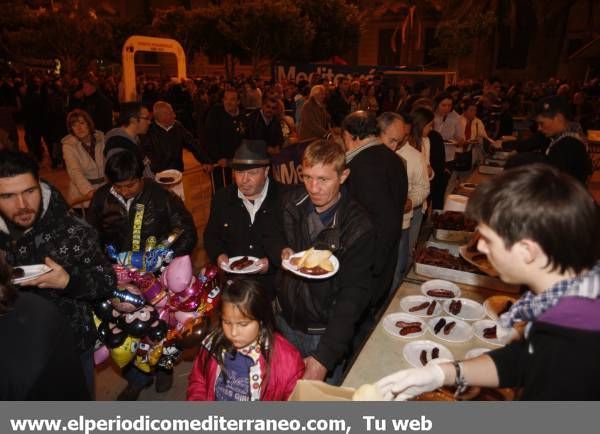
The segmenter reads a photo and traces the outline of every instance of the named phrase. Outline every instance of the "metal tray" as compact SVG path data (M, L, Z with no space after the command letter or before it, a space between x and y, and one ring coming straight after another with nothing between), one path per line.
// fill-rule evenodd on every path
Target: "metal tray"
M447 280L458 283L487 288L512 293L519 293L519 286L515 285L511 285L503 282L499 279L485 275L477 274L461 271L415 262L415 272L420 275L430 278ZM433 241L426 241L425 248L430 246L448 250L455 256L459 258L459 246L450 244L431 242Z
M480 165L478 168L479 173L484 174L491 175L495 175L500 173L505 169L502 167L496 167L492 166Z
M433 234L436 240L452 243L462 244L466 244L471 237L472 237L474 232L453 230L443 229L434 229ZM444 213L440 210L433 210L433 213L438 214Z

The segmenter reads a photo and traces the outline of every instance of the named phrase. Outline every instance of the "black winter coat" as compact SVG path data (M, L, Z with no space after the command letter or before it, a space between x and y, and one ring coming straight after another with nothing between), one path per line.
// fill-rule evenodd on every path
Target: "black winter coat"
M248 255L261 258L267 256L271 267L279 268L281 261L281 251L286 245L283 229L281 197L283 186L270 179L267 195L255 217L254 223L250 223L250 216L243 203L237 194L237 186L233 184L218 191L212 202L211 213L204 234L204 246L210 258L214 263L220 254L226 254L230 257L241 255Z
M134 198L128 212L125 206L111 191L112 186L108 184L97 190L91 202L87 215L88 220L99 232L102 246L113 244L119 252L131 251L134 220L136 212L136 204L144 204L144 211L141 232L141 252L145 247L145 242L150 236L154 236L159 243L176 229L182 229L183 233L172 246L176 256L191 254L197 242L197 233L193 218L179 197L149 179L144 179L144 187L138 196Z
M193 136L180 122L176 121L174 125L167 131L160 126L153 122L150 126L147 133L141 138L141 144L145 154L150 161L150 166L154 174L169 169L174 169L183 172L184 168L183 157L183 147L192 152L197 161L201 163L208 163L211 159L203 152Z
M31 229L17 238L12 238L8 232L6 223L0 217L0 249L7 251L7 262L13 266L40 264L44 263L45 257L49 257L63 267L69 273L70 281L65 289L58 289L26 287L26 288L55 303L66 317L72 329L79 350L83 352L94 345L97 335L92 315L91 304L100 300L107 299L116 285L116 279L111 265L100 249L96 231L83 221L69 214L66 202L57 190L42 181L42 198L43 212Z
M318 347L313 356L330 371L345 357L354 336L356 326L363 312L370 302L372 290L372 277L371 268L375 251L374 228L365 210L344 191L331 225L321 231L313 243L309 234L308 219L312 206L307 193L302 185L284 195L284 229L288 246L297 253L312 247L331 250L340 262L339 271L331 278L320 280L311 280L303 278L283 270L277 296L281 310L281 314L292 328L305 333L322 335Z
M280 121L275 117L272 118L271 122L267 125L262 117L261 110L257 109L247 115L245 120L246 128L245 138L253 140L264 140L268 147L274 147L281 146L284 141Z

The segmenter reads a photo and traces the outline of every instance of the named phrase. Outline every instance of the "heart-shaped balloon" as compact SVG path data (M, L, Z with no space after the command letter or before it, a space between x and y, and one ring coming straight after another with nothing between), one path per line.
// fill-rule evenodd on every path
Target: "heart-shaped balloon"
M189 255L185 255L173 259L164 272L167 286L169 290L175 293L181 292L189 286L193 276L191 259Z

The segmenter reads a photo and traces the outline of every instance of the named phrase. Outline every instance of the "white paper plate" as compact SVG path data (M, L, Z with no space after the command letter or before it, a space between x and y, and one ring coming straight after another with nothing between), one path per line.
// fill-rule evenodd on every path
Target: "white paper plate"
M465 342L472 338L473 332L473 327L466 322L451 316L445 316L443 317L435 317L428 320L428 326L432 335L442 340L450 342ZM441 318L445 319L447 324L454 321L456 324L450 333L446 335L443 328L435 335L434 328L435 326Z
M442 303L438 301L426 296L420 295L410 295L412 296L407 296L401 299L400 304L401 309L407 313L421 317L429 317L436 316L440 314L442 310ZM436 305L434 311L432 315L427 315L427 308L422 309L418 311L410 312L410 308L421 304L425 302L432 302L436 301Z
M403 349L403 355L406 361L414 367L417 368L423 367L421 360L421 351L426 350L428 363L432 360L431 355L432 350L436 347L439 349L439 354L438 361L453 361L454 357L450 351L444 345L428 340L416 340L418 341L413 341L406 344Z
M31 280L49 272L53 270L45 264L37 264L35 265L19 266L13 268L21 268L24 272L24 276L19 278L12 279L12 284L17 284Z
M447 300L443 302L443 306L444 310L448 315L467 321L474 321L479 320L484 318L485 312L483 306L479 303L473 300L465 298L459 298L457 299ZM459 313L455 315L451 313L449 309L452 301L457 300L461 301L462 305L461 309Z
M243 258L244 255L241 256L237 256L229 258L229 263L225 264L219 264L220 268L228 273L237 274L251 274L260 271L261 267L257 262L259 258L251 256L247 256L248 259L253 261L255 263L243 269L239 270L230 269L230 265L234 262Z
M497 346L505 346L497 339L491 339L483 337L483 330L490 327L497 326L499 325L495 321L491 320L484 320L486 319L475 322L473 325L473 330L476 337L482 341L489 344Z
M331 272L320 275L313 275L300 272L297 267L291 264L291 260L298 257L302 257L306 251L302 251L296 253L286 260L282 260L282 267L299 276L310 279L325 279L330 277L336 274L339 269L339 260L333 255L330 256L329 259L332 264L334 268Z
M501 295L496 295L488 298L484 301L483 306L485 313L493 320L498 320L498 314L504 307L508 301L512 301L514 305L517 300L512 297Z
M434 279L426 282L421 285L421 290L422 294L428 297L439 300L447 300L450 298L439 297L435 297L428 294L427 295L427 291L435 289L443 289L452 291L454 294L454 298L460 297L461 292L459 287L455 284L449 281L438 279Z
M465 355L465 359L469 359L479 357L479 356L488 352L491 351L489 348L485 348L481 347L479 348L475 348L468 351Z
M394 337L405 339L409 339L419 337L423 335L426 331L427 327L423 319L417 316L405 313L399 312L388 314L383 320L383 327L385 331L389 334ZM421 331L404 336L400 335L400 331L401 327L395 326L397 321L416 322L421 322Z
M162 171L156 174L155 175L155 181L160 184L165 185L174 185L182 181L182 172L174 169L170 169L168 170ZM161 178L173 178L173 181L167 182L161 181Z

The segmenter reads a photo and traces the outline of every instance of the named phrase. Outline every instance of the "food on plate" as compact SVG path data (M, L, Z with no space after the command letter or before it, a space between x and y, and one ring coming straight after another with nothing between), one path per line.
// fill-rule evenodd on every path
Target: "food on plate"
M476 267L460 257L455 256L448 250L430 246L429 246L421 251L417 258L418 263L429 265L461 271L472 273L481 274L481 271Z
M514 304L512 300L508 300L505 304L501 311L498 312L498 316L499 316L507 312L512 308L513 304Z
M429 302L425 302L418 305L414 306L409 309L409 312L415 312L429 307L431 303Z
M424 366L426 365L428 361L427 356L427 351L424 349L423 349L420 354L420 360L422 365Z
M401 336L405 336L411 334L421 332L422 330L420 323L417 325L406 326L400 329L400 332L399 332Z
M14 267L16 268L12 268L12 279L21 278L25 276L25 272L22 268L18 267Z
M432 350L432 359L437 359L439 356L439 349L438 347L434 347Z
M451 321L445 325L443 330L444 334L445 335L449 335L453 329L456 325L456 323L455 321Z
M322 275L334 271L334 267L330 259L332 252L328 250L318 250L311 248L304 252L304 254L300 257L294 258L289 262L293 265L302 273L313 275Z
M254 261L249 259L246 255L238 260L235 261L231 263L230 268L233 270L242 270L254 264Z
M439 320L434 327L434 334L438 334L439 331L446 325L446 321L444 318L440 318Z
M432 315L434 313L436 306L437 303L436 300L433 300L429 306L427 310L427 315Z
M416 322L397 321L396 324L395 322L396 327L400 328L414 326L421 326L421 322L416 321Z
M428 295L432 297L451 298L455 297L455 295L453 291L445 289L433 289L427 291L427 295Z
M451 230L460 231L473 232L477 226L477 222L466 218L464 213L455 211L445 211L439 214L433 214L434 229Z
M462 302L459 300L452 300L449 307L450 314L451 313L454 315L458 315L460 312L462 308Z
M380 391L375 385L371 384L363 384L353 393L352 398L353 401L382 401L383 397Z
M483 337L489 339L497 339L497 326L492 326L494 327L491 327L483 329Z
M175 181L175 178L171 177L159 177L159 182L166 183L171 183Z

